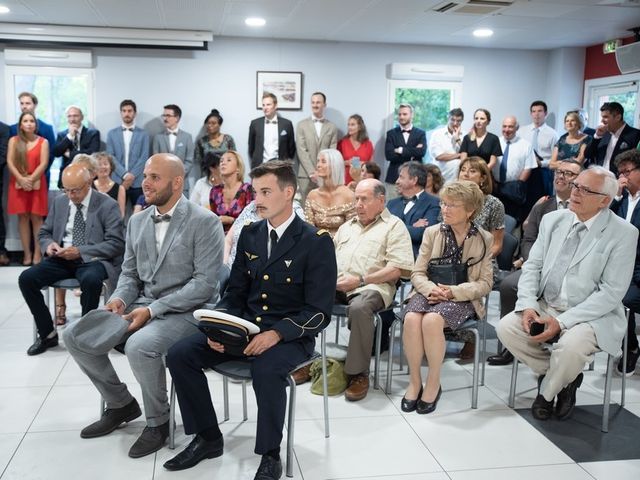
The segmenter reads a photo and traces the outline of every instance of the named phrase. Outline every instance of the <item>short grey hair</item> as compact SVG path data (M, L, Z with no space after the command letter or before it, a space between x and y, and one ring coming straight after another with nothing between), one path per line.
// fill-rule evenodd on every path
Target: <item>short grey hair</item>
M78 110L81 116L84 116L82 109L79 106L75 105L69 105L65 110L65 116L68 114L71 109L74 109Z
M609 170L601 166L594 165L589 167L586 171L592 172L599 176L602 180L602 185L603 193L608 196L610 200L609 204L613 201L618 191L618 183L616 178L614 174Z
M335 186L344 185L345 183L345 168L344 159L341 153L335 149L323 149L318 154L318 158L323 155L329 166L331 180ZM322 187L324 183L323 179L319 178L317 180L320 187Z
M373 179L368 179L374 181L373 192L374 197L386 196L386 191L385 186L381 181Z
M80 164L84 166L87 170L91 176L93 179L97 174L98 169L98 165L97 161L93 156L85 154L80 153L75 155L71 163L74 164Z

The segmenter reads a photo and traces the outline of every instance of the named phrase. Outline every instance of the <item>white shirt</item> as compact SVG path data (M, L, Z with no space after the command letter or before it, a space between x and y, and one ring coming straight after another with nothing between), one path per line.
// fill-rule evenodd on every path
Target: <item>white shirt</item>
M197 180L194 186L191 190L189 200L209 210L210 210L210 192L213 186L210 182L208 177L204 176Z
M77 209L76 205L73 202L69 201L69 214L67 222L65 228L65 233L62 240L62 247L67 247L72 246L73 236L72 234L75 217ZM83 205L82 210L83 219L84 219L86 223L88 208L93 188L89 188L89 192L85 197L80 203Z
M133 133L133 128L135 128L135 125L128 126L122 125L123 131L122 130L123 135L124 145L124 152L125 156L124 161L125 170L128 172L129 153L130 145ZM130 128L131 130L127 130Z
M270 123L266 123L267 120L265 116L263 154L263 162L267 161L274 158L278 158L278 146L279 142L278 129L278 123ZM276 114L272 120L275 120L277 122L278 118Z
M164 221L162 221L154 224L155 229L156 249L159 254L161 248L170 224L170 222ZM176 203L166 214L172 216L173 216L174 212L182 197L180 197ZM156 206L154 206L154 211L153 215L161 215L158 211Z
M176 128L175 130L167 130L167 134L169 139L170 151L171 153L175 152L175 147L176 143L177 135L179 129Z
M404 140L405 144L407 144L410 134L411 133L404 131L407 130L412 130L414 125L410 124L406 126L400 126Z
M557 209L559 210L568 208L568 204L569 198L568 198L565 200L563 200L556 195ZM562 203L564 202L568 202L566 204Z
M532 169L537 167L537 163L532 146L528 141L516 135L510 142L507 163L506 182L518 180L522 172L527 169ZM500 168L504 155L497 158L498 160L492 170L494 178L500 179ZM502 152L506 151L507 141L502 135L499 139L500 141Z
M268 220L267 224L268 228L268 234L267 238L268 242L267 248L268 254L269 257L271 254L271 250L273 247L271 244L271 231L275 230L278 237L278 241L281 239L286 230L296 217L296 213L292 209L292 212L289 218L279 226L275 229Z
M406 215L416 203L412 200L408 202L407 203L404 208L403 213L404 214ZM420 197L423 192L424 194L424 190L420 190L415 194L416 200Z
M621 127L615 132L610 134L610 138L609 142L607 146L605 157L603 163L603 167L608 170L610 169L611 158L615 149L616 145L623 130L626 125L624 122Z
M436 130L431 133L429 143L429 153L433 160L440 169L446 184L457 179L460 161L459 159L455 159L447 161L443 161L437 160L437 157L443 154L459 153L461 138L460 136L457 141L455 141L447 126Z
M633 197L630 192L628 193L627 200L627 213L625 218L627 222L631 222L631 219L634 212L634 210L637 204L640 199L640 189Z
M323 118L318 118L314 116L311 117L316 133L318 140L321 136L321 132L324 120Z
M518 133L523 138L531 144L535 153L542 158L542 167L548 167L552 155L553 149L557 143L558 137L557 132L546 124L543 124L539 127L536 127L532 122L531 124L521 127ZM534 145L533 139L534 137L534 132L536 128L538 128L538 134L537 145Z

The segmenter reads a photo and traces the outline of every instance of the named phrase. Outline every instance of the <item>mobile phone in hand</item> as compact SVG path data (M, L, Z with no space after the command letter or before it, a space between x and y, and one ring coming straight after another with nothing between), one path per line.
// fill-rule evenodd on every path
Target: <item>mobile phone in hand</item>
M535 322L535 321L530 324L530 336L536 336L544 332L544 328L545 324L543 323Z
M351 158L351 166L355 168L360 168L361 163L360 162L360 157L356 156L355 156Z

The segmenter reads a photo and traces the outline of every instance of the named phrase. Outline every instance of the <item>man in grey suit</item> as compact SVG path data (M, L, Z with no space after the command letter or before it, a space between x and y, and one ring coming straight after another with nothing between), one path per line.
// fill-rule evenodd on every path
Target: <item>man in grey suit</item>
M63 279L75 278L79 281L82 292L81 303L83 315L97 308L104 279L117 277L124 250L124 235L122 221L117 203L111 198L91 188L91 176L85 167L79 164L68 165L63 173L62 180L66 196L60 195L51 203L47 218L39 232L40 249L47 255L41 262L22 272L18 281L20 289L33 316L39 334L36 341L27 351L28 355L37 355L58 344L58 336L54 327L50 311L45 304L41 289Z
M179 128L179 124L182 114L181 108L177 105L173 104L163 106L162 120L166 128L165 132L156 134L153 139L152 148L152 154L163 153L172 153L182 160L185 170L185 179L191 178L194 155L194 144L191 134ZM184 193L188 198L188 193L190 186L188 180L185 183Z
M157 451L164 445L169 433L169 413L163 357L173 343L198 331L193 322L192 312L218 299L218 271L222 263L224 237L221 222L214 214L189 201L183 196L184 168L179 158L171 154L156 154L147 161L142 184L146 201L151 207L131 217L127 230L125 257L117 287L104 309L95 310L67 327L64 334L64 341L71 354L96 387L107 404L100 420L81 430L81 438L94 438L111 433L122 423L131 421L141 415L138 403L118 377L107 355L113 347L126 341L125 351L133 372L141 387L147 426L129 451L129 457L138 458Z
M303 204L309 191L316 187L315 182L311 179L316 167L318 152L325 149L335 149L337 145L337 127L323 116L326 106L326 95L321 92L316 92L311 95L311 104L312 116L299 122L296 131L296 147L299 164L297 174L298 188Z
M497 329L498 337L514 356L529 366L539 375L538 394L532 406L532 415L539 420L547 420L553 415L556 396L555 415L558 419L569 418L575 405L576 391L582 382L584 365L592 360L595 353L601 350L616 356L627 327L622 301L632 277L634 262L629 261L629 254L635 251L638 234L637 229L616 215L608 208L617 193L618 186L614 174L601 167L592 167L581 173L573 183L569 208L549 213L543 217L538 236L523 267L518 287L518 299L515 310L501 319ZM548 342L553 344L550 351L542 345Z
M248 151L251 162L251 168L254 168L262 163L272 159L293 160L296 153L295 141L293 127L291 121L278 115L277 112L277 98L273 93L265 92L262 98L262 109L265 116L254 119L250 124L248 140Z
M127 198L133 209L138 198L142 193L142 173L149 154L150 142L148 133L134 124L137 113L137 106L133 100L125 99L120 103L120 113L122 121L122 125L109 131L107 135L107 152L114 157L116 168L112 175L115 181L121 183L127 192Z

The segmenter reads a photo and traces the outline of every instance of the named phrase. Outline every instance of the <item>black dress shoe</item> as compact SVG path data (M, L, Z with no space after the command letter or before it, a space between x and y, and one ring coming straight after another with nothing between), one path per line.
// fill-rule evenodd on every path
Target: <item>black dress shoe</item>
M132 421L141 415L141 411L138 403L134 398L131 402L123 407L111 409L107 408L102 414L100 420L84 428L80 434L81 438L94 438L106 435L112 432L123 423Z
M408 413L416 410L417 403L421 396L423 391L423 388L421 387L416 399L414 400L408 400L403 396L402 400L401 401L401 410Z
M282 474L282 464L280 459L276 459L269 455L263 455L260 465L254 478L254 480L277 480L281 478Z
M434 411L440 398L442 391L441 385L435 399L433 402L426 402L418 398L416 406L416 412L419 414L428 414Z
M33 345L27 350L27 355L32 356L37 355L43 353L48 349L54 347L58 345L59 341L57 333L54 337L50 338L44 338L39 337Z
M532 405L531 409L533 417L538 420L547 420L551 417L553 410L553 401L547 401L542 394L538 394Z
M146 426L140 436L132 446L129 451L128 455L132 458L139 458L154 453L163 447L169 435L169 423L168 421L163 424L155 427Z
M583 380L583 375L581 372L570 384L565 387L558 393L555 411L556 417L561 420L569 417L573 411L576 401L576 392Z
M223 452L224 441L221 435L219 439L212 441L207 441L201 435L196 435L189 445L183 451L173 458L164 463L164 468L173 471L188 469L194 466L204 459L209 458L215 458L221 456Z
M490 356L486 359L489 365L498 366L511 364L513 362L514 358L513 354L505 348L498 354Z

